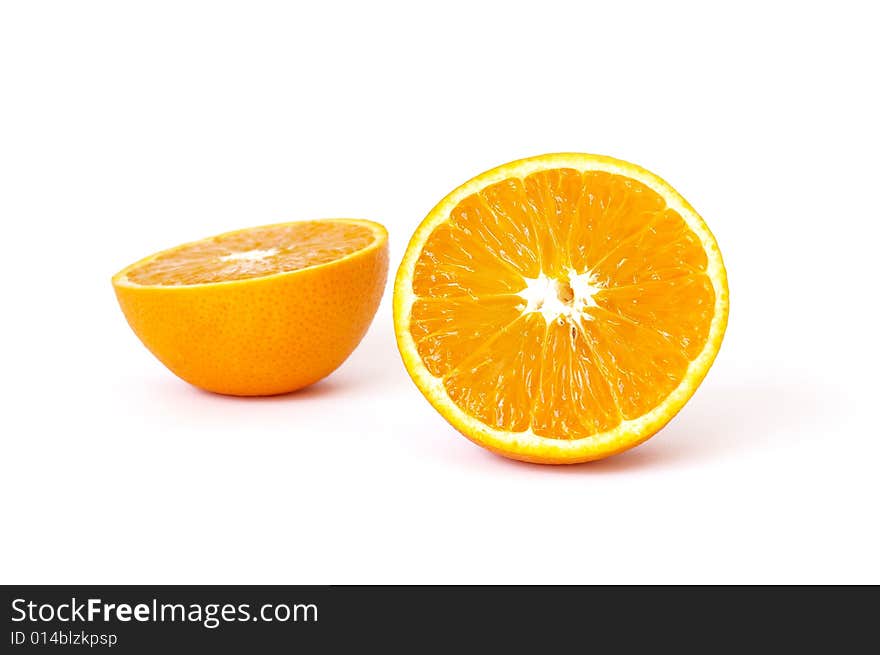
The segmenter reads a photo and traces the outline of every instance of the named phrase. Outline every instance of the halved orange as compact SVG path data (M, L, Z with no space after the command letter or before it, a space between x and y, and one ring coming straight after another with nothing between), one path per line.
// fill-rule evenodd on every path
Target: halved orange
M543 463L574 463L602 458L638 445L666 424L693 394L717 355L728 318L728 293L725 268L716 241L699 215L671 186L649 171L624 161L597 155L564 153L519 160L485 172L451 192L425 218L410 241L394 285L394 318L397 342L407 370L427 399L454 427L478 444L510 458Z
M132 329L151 352L173 372L195 386L218 393L237 395L269 395L289 392L307 386L330 374L348 357L363 337L378 307L386 281L388 264L387 231L378 223L353 219L325 219L264 226L228 233L184 245L152 255L120 271L112 280L118 301Z

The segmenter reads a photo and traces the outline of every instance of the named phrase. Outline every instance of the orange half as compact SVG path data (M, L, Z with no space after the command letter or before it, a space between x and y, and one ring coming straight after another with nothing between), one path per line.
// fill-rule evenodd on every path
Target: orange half
M476 443L510 458L543 463L573 463L603 458L641 443L667 423L694 393L717 354L727 322L728 296L725 268L716 242L702 218L671 186L649 171L624 161L596 155L564 153L519 160L483 173L452 192L432 210L413 235L395 280L394 315L397 343L408 371L426 398L452 425Z
M195 386L218 393L237 395L270 395L293 391L318 381L336 369L357 346L373 318L384 290L388 266L387 231L378 223L354 219L323 219L257 227L219 235L157 253L121 270L112 280L116 295L128 323L147 348L174 373Z

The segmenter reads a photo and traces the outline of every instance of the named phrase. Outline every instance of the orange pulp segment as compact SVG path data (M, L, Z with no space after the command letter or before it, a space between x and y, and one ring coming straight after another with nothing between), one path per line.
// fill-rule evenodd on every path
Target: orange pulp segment
M294 222L260 227L225 234L181 246L160 254L127 273L127 281L141 285L191 285L241 280L296 270L333 261L363 248L375 239L373 228L366 225L343 221L318 221Z
M475 441L508 456L533 461L582 461L612 454L644 440L671 418L694 390L717 352L727 313L727 287L717 246L702 220L669 186L645 170L608 157L574 155L553 155L515 162L480 176L452 194L431 213L415 235L400 270L395 291L395 318L403 360L426 396L458 428Z

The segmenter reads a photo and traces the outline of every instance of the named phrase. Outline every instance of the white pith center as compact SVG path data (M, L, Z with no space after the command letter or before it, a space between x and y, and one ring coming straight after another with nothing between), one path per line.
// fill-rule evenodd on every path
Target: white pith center
M585 311L589 308L598 306L594 298L601 288L592 274L588 272L579 275L574 269L568 269L566 278L558 279L550 278L542 273L536 278L523 278L527 287L517 294L526 301L522 310L524 314L535 312L541 313L547 323L561 318L565 320L592 320L593 316Z
M264 259L278 254L278 248L270 248L268 249L255 249L247 251L233 253L220 257L220 260L224 262L233 261L261 261Z

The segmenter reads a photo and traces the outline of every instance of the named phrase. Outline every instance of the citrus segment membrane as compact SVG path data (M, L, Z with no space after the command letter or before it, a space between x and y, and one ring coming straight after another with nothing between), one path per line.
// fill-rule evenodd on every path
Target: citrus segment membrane
M426 370L441 382L448 396L462 411L495 429L508 432L527 432L554 439L579 439L606 432L657 407L685 378L690 364L705 348L714 314L715 288L707 272L707 256L699 237L660 194L638 181L617 173L556 168L504 179L463 198L427 238L413 268L409 331Z
M292 271L333 261L364 248L373 242L376 236L369 227L344 221L323 220L297 222L251 229L222 235L176 248L158 255L127 273L127 281L141 285L176 286L242 280L278 273Z

